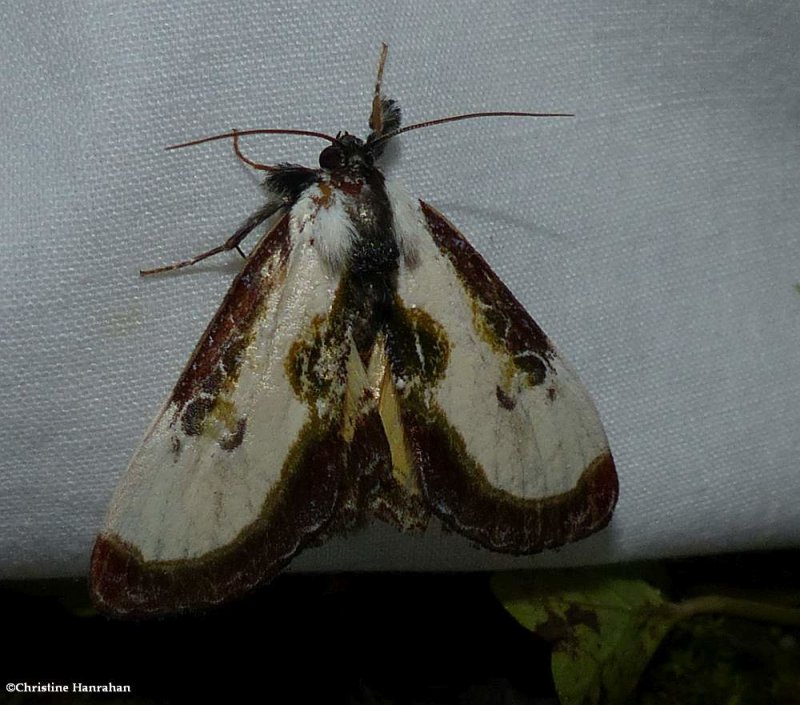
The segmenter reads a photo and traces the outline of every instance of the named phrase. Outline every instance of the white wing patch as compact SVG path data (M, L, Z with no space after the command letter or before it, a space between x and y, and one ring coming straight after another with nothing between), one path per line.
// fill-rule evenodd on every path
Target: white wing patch
M467 451L476 462L491 485L523 499L544 499L574 489L585 470L598 458L609 452L606 438L594 406L575 373L553 348L543 381L532 386L526 373L518 368L511 353L491 341L485 332L487 327L485 305L471 294L451 261L434 242L418 203L407 196L401 188L390 189L397 227L403 228L402 237L417 254L413 268L401 265L397 292L407 308L421 308L445 329L449 346L448 362L444 378L430 391L429 402L438 407L463 440Z
M267 280L281 278L268 291L262 305L263 315L254 322L248 344L243 348L237 382L222 390L212 413L203 422L202 433L187 433L176 402L169 402L160 413L134 457L122 484L117 488L104 532L114 534L140 550L145 561L163 561L198 558L233 541L241 530L257 519L269 491L277 484L289 451L309 417L309 407L297 397L287 376L285 362L292 346L310 326L315 317L326 314L334 297L337 280L327 274L327 266L317 248L303 234L307 217L302 200L291 215L290 230L293 246L284 267L277 252L262 265L261 273ZM242 437L223 447L225 439L234 436L240 430Z

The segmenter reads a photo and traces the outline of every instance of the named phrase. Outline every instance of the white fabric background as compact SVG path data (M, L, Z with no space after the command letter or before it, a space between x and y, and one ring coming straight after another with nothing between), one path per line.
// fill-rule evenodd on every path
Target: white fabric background
M584 563L800 544L798 445L800 422L800 256L798 230L800 19L796 1L719 3L687 1L543 3L516 1L259 3L189 1L108 3L84 1L0 4L0 131L4 164L0 174L0 409L0 577L42 577L83 574L113 487L241 263L236 255L222 256L188 273L140 280L136 270L175 261L218 244L260 203L256 177L236 161L225 142L167 154L164 145L237 127L294 127L364 134L380 40L390 44L385 89L403 105L407 122L471 110L573 110L576 120L478 120L409 134L395 150L387 171L448 215L478 247L579 371L598 404L618 463L622 496L610 529L584 542L541 557L515 559L483 553L455 536L407 537L385 526L308 551L293 564L302 569L354 568L439 569ZM247 142L247 152L263 161L293 160L314 165L322 142L277 136Z

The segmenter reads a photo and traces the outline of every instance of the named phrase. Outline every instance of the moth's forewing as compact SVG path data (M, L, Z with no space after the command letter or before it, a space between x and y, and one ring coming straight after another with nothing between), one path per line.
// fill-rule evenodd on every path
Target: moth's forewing
M346 454L341 430L347 350L325 338L332 293L330 279L321 272L312 248L292 243L289 214L284 214L254 250L201 339L169 399L145 437L116 492L105 525L96 542L90 567L93 598L101 609L120 615L141 615L213 604L234 596L270 579L305 545L326 528L336 508ZM325 344L325 370L319 370L322 340Z
M399 276L398 297L407 315L406 332L389 337L388 355L393 365L402 423L425 500L446 525L493 550L518 554L531 553L579 539L607 525L617 500L618 482L612 457L597 411L581 382L536 323L466 239L438 212L423 202L417 221L407 217L407 228L418 229L416 265Z

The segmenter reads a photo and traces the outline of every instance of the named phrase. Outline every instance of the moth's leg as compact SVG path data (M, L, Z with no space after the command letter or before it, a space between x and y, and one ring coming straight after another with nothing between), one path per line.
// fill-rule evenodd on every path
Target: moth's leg
M234 152L238 159L247 165L258 170L274 172L280 170L279 166L263 164L252 160L245 156L242 152L239 145L239 136L238 132L234 130L233 133L233 146Z
M248 234L278 211L284 204L281 199L271 199L264 206L249 217L223 244L188 259L164 266L147 270L140 270L140 276L146 276L174 270L193 265L207 258L220 253L235 249L244 257L247 257L238 246Z

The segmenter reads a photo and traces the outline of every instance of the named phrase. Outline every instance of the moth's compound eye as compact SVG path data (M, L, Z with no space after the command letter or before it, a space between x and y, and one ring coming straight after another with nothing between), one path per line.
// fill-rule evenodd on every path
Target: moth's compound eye
M344 156L340 148L336 145L332 145L327 147L320 153L319 160L320 167L327 170L331 170L343 166Z

